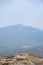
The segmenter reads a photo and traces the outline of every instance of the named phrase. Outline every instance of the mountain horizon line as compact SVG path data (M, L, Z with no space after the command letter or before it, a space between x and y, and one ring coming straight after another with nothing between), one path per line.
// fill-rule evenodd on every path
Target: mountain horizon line
M43 29L38 28L30 25L18 24L13 24L15 25L11 25L0 27L0 29L6 28L14 26L19 26L30 27L35 29L42 30L43 32Z

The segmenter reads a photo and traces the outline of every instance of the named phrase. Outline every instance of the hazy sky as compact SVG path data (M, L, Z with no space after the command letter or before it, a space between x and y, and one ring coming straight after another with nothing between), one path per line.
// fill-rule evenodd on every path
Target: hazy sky
M42 29L43 29L43 0L0 0L0 27L12 25L19 24L27 25L35 27Z

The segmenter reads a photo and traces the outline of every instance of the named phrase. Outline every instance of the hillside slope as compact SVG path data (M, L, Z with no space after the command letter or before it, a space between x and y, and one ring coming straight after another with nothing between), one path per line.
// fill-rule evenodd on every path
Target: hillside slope
M29 50L29 54L30 53L34 55L39 57L43 57L43 45L39 45L41 46L38 46Z

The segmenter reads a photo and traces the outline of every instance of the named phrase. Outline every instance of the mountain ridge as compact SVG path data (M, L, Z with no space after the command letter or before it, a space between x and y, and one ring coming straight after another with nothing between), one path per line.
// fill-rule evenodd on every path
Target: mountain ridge
M39 30L43 31L42 29L31 26L27 25L19 24L15 24L17 25L11 25L0 28L1 29L5 29L5 28L17 26L22 27L23 26L24 27L28 27Z

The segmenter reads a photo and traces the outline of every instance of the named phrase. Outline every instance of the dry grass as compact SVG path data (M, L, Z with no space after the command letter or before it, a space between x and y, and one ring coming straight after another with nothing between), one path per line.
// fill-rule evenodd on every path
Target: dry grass
M21 55L9 56L8 55L5 59L6 63L4 63L3 57L2 60L2 64L0 65L9 65L9 62L11 64L12 63L12 65L14 64L15 65L16 62L17 64L18 65L18 63L20 63L24 65L30 65L30 63L35 63L35 65L43 65L43 58L41 58L34 56L30 54L26 54L26 55L23 54ZM13 60L17 59L16 60L16 61ZM7 62L8 60L8 64ZM13 62L11 62L12 60ZM7 61L6 62L6 60L7 60Z

